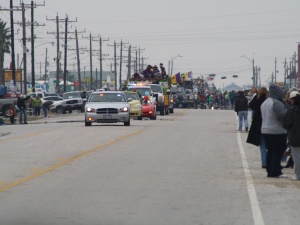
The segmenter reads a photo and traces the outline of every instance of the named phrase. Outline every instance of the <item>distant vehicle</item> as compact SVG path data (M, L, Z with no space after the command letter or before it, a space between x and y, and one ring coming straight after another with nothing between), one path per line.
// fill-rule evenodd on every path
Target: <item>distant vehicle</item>
M141 101L137 93L136 92L124 91L123 92L126 98L129 102L130 106L130 115L131 117L135 117L139 120L142 120L142 108Z
M156 110L160 112L160 115L168 114L169 110L168 111L168 106L165 110L164 100L164 96L163 91L161 85L157 84L149 84L150 87L153 93L153 96L156 97L156 103L157 101Z
M147 117L151 119L152 120L156 120L156 105L153 104L153 102L149 101L146 104L145 101L142 105L142 117Z
M90 126L94 123L116 123L120 122L124 123L124 126L130 126L130 104L121 91L103 91L99 92L93 92L88 100L85 105L85 126Z
M74 91L72 92L67 92L63 94L62 109L62 113L65 114L66 114L67 110L70 113L72 113L72 110L81 110L81 112L84 112L84 106L87 100L87 99L84 92L82 91Z

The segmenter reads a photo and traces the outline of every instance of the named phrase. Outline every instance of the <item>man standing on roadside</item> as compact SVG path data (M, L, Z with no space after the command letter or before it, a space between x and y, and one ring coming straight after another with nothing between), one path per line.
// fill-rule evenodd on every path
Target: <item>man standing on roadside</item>
M28 124L27 121L26 102L30 97L30 96L25 97L24 95L20 95L18 98L17 103L17 105L19 109L20 114L19 119L19 124L22 124L22 115L24 115L24 124Z
M248 99L245 97L244 92L245 91L239 91L238 97L236 98L235 105L235 113L236 111L239 118L239 122L238 131L242 131L242 127L243 121L244 119L245 131L248 131Z

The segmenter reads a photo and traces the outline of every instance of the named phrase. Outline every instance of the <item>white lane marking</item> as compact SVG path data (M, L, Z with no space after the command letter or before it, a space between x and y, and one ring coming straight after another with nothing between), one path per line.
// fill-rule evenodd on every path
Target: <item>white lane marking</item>
M262 215L260 207L255 188L253 180L249 167L247 160L245 151L242 144L240 132L237 132L237 139L241 156L243 168L246 180L247 188L251 206L253 221L254 221L254 225L265 225Z

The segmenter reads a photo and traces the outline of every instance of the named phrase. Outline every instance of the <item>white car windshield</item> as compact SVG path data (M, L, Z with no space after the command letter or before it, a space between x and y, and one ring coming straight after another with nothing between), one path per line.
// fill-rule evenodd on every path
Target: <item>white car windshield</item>
M119 93L92 93L92 94L89 99L89 102L125 102L125 99L123 95Z
M135 93L128 92L124 92L125 97L128 99L128 98L132 98L132 100L139 100L139 96Z
M151 89L149 88L144 88L134 87L130 89L135 89L141 96L145 96L146 94L144 93L148 92L148 94L151 94Z
M77 98L81 98L80 94L76 92L72 93L66 93L63 95L63 99L68 99Z

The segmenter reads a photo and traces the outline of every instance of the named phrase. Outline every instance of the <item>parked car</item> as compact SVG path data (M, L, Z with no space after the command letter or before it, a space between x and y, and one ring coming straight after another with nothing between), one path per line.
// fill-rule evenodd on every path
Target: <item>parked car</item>
M129 102L130 106L130 115L131 117L135 117L139 120L142 120L142 108L141 101L137 93L135 92L125 91L123 92L126 98Z
M93 92L88 100L85 105L85 126L90 126L94 123L115 123L122 122L126 126L130 126L130 105L124 95L121 91L102 91L98 92Z
M61 97L57 96L46 96L48 97L44 97L42 100L43 103L47 101L53 101L53 102L50 106L50 111L53 112L58 113L62 113L62 103L63 99Z
M66 114L67 110L70 113L72 113L72 110L81 110L81 112L84 112L84 106L87 100L86 96L86 92L80 91L73 91L71 92L67 92L63 94L62 109L62 113L65 114Z

